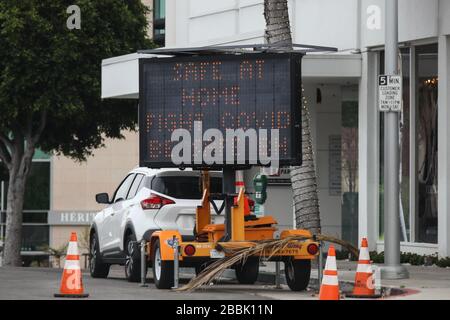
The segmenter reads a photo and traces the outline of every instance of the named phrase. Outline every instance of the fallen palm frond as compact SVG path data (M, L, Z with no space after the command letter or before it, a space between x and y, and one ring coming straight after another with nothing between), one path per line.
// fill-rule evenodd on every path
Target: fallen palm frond
M324 241L336 243L346 248L356 257L358 256L358 249L357 249L349 243L337 238L324 235L316 235L311 237L301 236L295 236L279 239L266 240L255 242L253 247L243 247L236 243L221 243L216 249L224 251L227 255L227 256L212 263L205 268L202 272L192 279L191 279L189 283L176 290L179 291L190 291L211 283L216 279L220 277L225 270L237 264L242 264L251 256L255 256L269 259L278 252L284 249L290 243L294 241L301 241L307 239L313 239L319 241Z

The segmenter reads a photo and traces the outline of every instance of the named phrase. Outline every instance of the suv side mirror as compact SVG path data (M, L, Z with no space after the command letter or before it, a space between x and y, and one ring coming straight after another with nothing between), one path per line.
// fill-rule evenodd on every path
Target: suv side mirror
M96 194L95 199L96 197L96 202L100 204L110 204L109 197L108 193L98 193L100 194Z

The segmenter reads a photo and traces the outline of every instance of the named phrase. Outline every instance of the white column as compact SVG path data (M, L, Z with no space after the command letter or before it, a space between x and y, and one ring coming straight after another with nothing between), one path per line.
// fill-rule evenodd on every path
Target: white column
M450 256L450 164L450 74L450 36L439 36L438 63L438 77L439 81L438 86L438 252L441 257L445 257Z
M362 237L368 237L369 250L375 250L378 237L378 214L379 200L378 196L379 156L379 134L378 130L379 116L376 101L376 79L378 72L378 54L371 52L365 52L361 54L362 58L362 73L359 85L359 135L358 156L359 162L358 166L359 178L359 201L358 226L359 242Z

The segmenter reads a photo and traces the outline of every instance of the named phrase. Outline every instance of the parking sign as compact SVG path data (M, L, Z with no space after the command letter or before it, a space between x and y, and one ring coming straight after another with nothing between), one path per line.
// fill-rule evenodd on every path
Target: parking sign
M385 112L389 111L400 112L402 108L402 77L398 75L380 75L378 79L379 99L379 110Z

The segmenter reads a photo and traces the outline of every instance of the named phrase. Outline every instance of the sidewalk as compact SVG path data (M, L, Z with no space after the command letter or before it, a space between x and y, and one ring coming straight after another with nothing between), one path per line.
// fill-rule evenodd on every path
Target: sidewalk
M417 266L405 265L410 275L409 279L393 280L381 280L382 287L401 289L404 293L389 296L387 299L441 299L450 300L450 268L441 268L434 266ZM346 261L337 261L339 280L341 284L341 290L345 291L351 289L351 285L354 281L357 263ZM270 283L275 283L275 263L265 263L265 266L260 266L260 274L259 281ZM317 269L313 267L311 275L311 285L316 287L318 275ZM281 263L281 283L285 284L283 265ZM227 272L226 276L231 276L231 272Z

